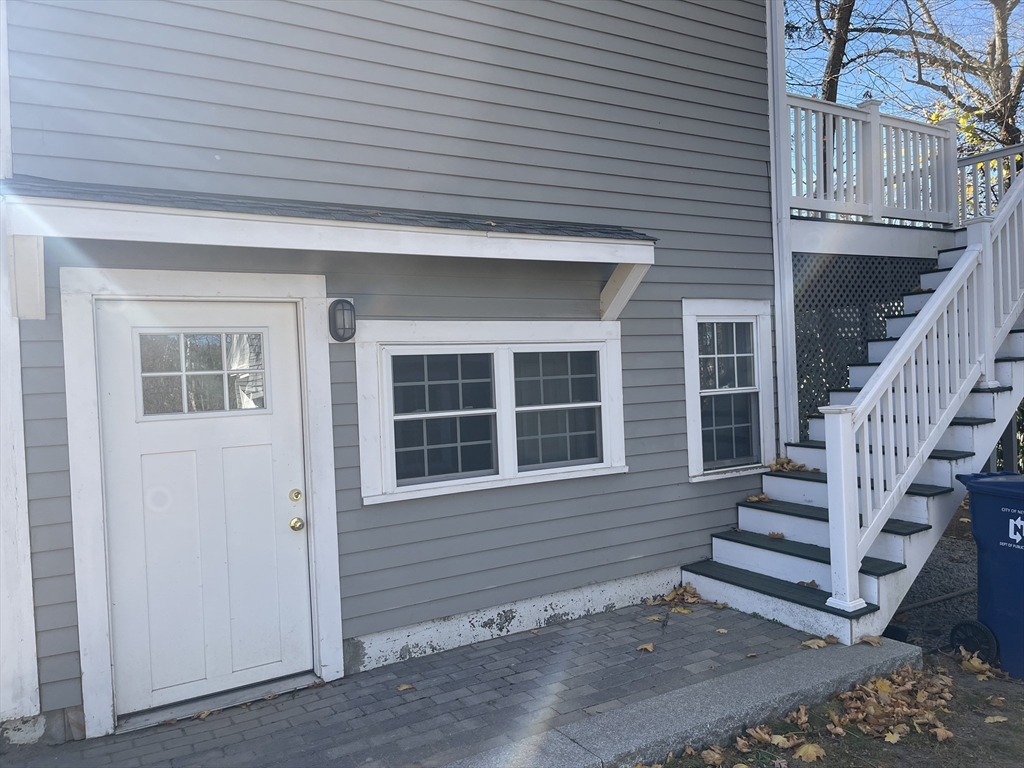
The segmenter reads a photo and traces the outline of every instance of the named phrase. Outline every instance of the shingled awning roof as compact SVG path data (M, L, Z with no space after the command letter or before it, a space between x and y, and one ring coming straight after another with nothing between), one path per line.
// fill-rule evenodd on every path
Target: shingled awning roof
M594 239L643 241L654 242L657 238L621 226L459 214L390 208L376 208L335 203L285 200L249 196L166 190L51 180L27 176L17 176L0 182L0 195L9 196L48 198L270 216L398 226Z

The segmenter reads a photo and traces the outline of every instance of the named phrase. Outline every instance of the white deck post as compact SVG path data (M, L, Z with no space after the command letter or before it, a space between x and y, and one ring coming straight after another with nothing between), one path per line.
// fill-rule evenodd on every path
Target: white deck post
M858 109L867 113L864 119L864 134L861 146L863 153L862 162L857 166L860 177L860 183L865 192L869 213L867 219L876 220L881 218L883 203L882 191L884 182L882 165L883 157L880 105L880 100L869 99L858 104Z
M855 434L853 424L855 409L852 405L823 406L819 409L825 416L827 455L828 501L832 595L826 602L828 606L846 611L855 611L865 607L867 603L859 596L859 579L860 559L858 552L860 535Z
M939 122L938 126L947 128L948 137L942 145L943 156L937 159L944 168L943 175L946 181L945 189L940 192L945 198L944 209L948 214L948 223L955 224L959 221L961 188L958 176L958 121L951 118Z
M979 273L979 292L981 296L979 330L980 335L979 346L981 353L980 361L982 369L981 377L977 384L978 388L994 388L1000 386L995 376L995 350L994 346L995 326L994 318L995 294L991 232L992 219L988 217L977 217L966 221L968 245L980 245L982 249Z

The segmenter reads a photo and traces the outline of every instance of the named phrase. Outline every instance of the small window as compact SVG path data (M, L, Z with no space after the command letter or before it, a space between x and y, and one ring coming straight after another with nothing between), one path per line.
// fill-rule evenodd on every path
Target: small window
M770 318L770 303L755 301L683 300L685 370L689 469L691 479L706 479L762 469L767 456L774 451L774 432Z
M266 409L266 393L263 334L258 332L206 332L202 333L141 333L139 338L142 414L148 416Z
M366 503L605 472L625 471L621 392L621 368L617 323L560 322L556 323L416 323L414 329L399 321L363 321L356 347L357 385L360 393L361 479ZM410 332L418 338L406 340L401 334Z

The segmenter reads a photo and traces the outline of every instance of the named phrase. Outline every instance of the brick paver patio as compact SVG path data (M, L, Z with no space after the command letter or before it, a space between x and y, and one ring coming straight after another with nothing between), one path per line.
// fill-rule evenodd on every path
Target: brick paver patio
M97 739L54 746L5 747L2 759L3 768L113 766L332 766L338 768L386 768L438 766L601 713L800 651L807 634L735 611L701 604L691 606L693 614L669 614L667 607L634 606L483 642L361 673L318 688L310 688L215 713L202 720L183 721ZM638 644L655 643L654 653L637 651ZM401 684L414 685L414 690L397 691ZM662 621L646 620L656 614Z

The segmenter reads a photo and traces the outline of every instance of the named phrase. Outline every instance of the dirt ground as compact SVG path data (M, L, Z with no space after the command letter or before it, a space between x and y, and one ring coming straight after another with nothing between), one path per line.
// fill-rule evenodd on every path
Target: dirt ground
M919 734L913 727L895 743L889 743L882 738L865 735L855 728L846 727L841 737L829 732L826 727L832 720L828 712L841 712L841 705L835 700L807 710L810 731L803 731L784 719L764 724L771 734L798 734L825 753L812 764L826 768L1019 768L1024 764L1024 682L1001 678L979 681L975 674L962 670L959 659L950 655L940 654L926 657L925 674L943 674L952 679L951 700L935 713L944 727L953 735L940 742L926 725ZM768 744L759 744L747 735L750 752L740 753L731 743L722 746L720 764L714 756L703 757L699 754L666 760L662 768L703 768L708 765L745 766L752 768L794 768L808 764L797 756L797 749L786 749ZM711 745L693 745L699 752ZM1006 720L985 722L994 717ZM992 700L1002 704L994 707Z

